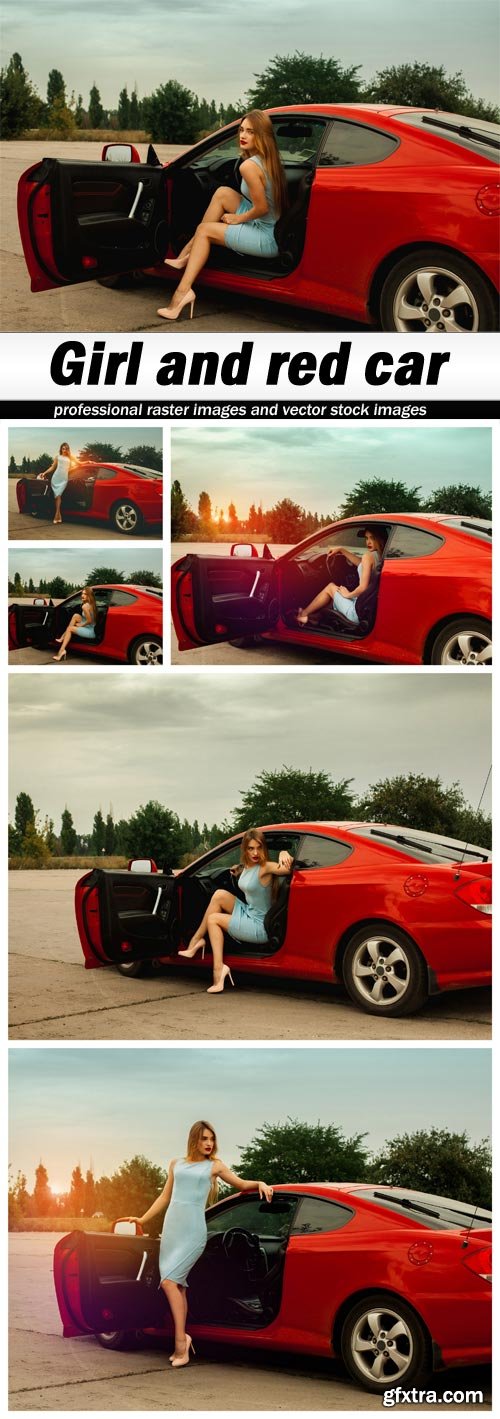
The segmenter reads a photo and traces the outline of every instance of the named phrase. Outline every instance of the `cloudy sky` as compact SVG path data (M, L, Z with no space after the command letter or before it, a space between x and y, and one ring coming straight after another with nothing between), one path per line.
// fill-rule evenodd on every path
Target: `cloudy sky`
M172 476L178 479L191 506L196 510L200 491L209 491L213 506L226 510L230 500L235 502L239 516L246 517L251 502L268 508L285 495L312 511L329 514L337 512L347 492L361 479L379 477L402 480L408 487L420 487L423 496L448 483L465 483L491 490L491 430L486 428L376 428L364 429L311 427L305 424L284 428L271 427L241 428L237 425L188 429L176 426L172 431Z
M126 818L141 804L155 798L191 821L221 822L240 803L240 791L248 788L263 769L280 769L283 765L330 772L335 781L352 775L357 793L382 777L413 771L441 777L445 786L459 780L468 801L477 805L490 763L490 677L478 675L357 671L289 673L179 671L172 675L135 676L101 670L96 675L11 674L10 680L10 803L12 815L18 791L28 791L42 816L50 815L58 826L65 804L70 808L78 831L87 832L98 805L106 812L112 802L115 819Z
M43 426L23 428L9 428L8 451L9 461L12 455L18 464L25 455L28 459L39 457L43 452L55 456L60 446L68 437L72 453L77 456L81 448L94 441L111 443L125 452L130 448L145 444L162 451L163 436L161 427L141 426L131 423L127 426L113 425L86 425L80 428L73 425L69 432L62 426L52 427Z
M85 586L93 569L104 566L113 567L127 577L132 573L142 569L162 576L162 553L160 548L136 546L127 549L99 546L89 550L75 543L65 550L52 547L43 549L9 548L8 574L11 581L17 572L26 583L31 576L36 587L41 579L49 580L56 576L61 576L71 584Z
M394 1051L382 1048L235 1048L228 1051L217 1047L157 1049L10 1048L11 1138L9 1155L14 1176L20 1168L33 1186L35 1166L43 1159L53 1190L67 1190L71 1170L78 1160L84 1170L92 1163L97 1177L139 1153L164 1167L172 1157L184 1155L189 1125L197 1118L208 1118L217 1130L220 1154L227 1163L237 1163L240 1151L264 1122L279 1123L291 1116L308 1122L339 1125L347 1136L367 1132L366 1146L375 1151L396 1134L434 1126L467 1133L475 1143L490 1134L490 1057L488 1049L397 1048L397 1070ZM374 1107L368 1083L375 1078L390 1078L390 1110Z
M3 51L7 57L18 50L41 95L45 95L48 71L55 66L63 72L68 89L82 92L86 102L91 84L96 81L105 105L115 107L120 88L137 84L140 97L172 77L209 99L238 102L272 56L301 50L316 55L334 55L344 66L361 65L361 78L368 81L378 70L397 63L419 61L444 66L447 72L463 71L467 83L475 95L497 102L498 8L495 0L418 0L377 0L310 0L306 6L302 0L253 0L250 8L231 0L159 0L88 0L83 7L75 0L3 0Z

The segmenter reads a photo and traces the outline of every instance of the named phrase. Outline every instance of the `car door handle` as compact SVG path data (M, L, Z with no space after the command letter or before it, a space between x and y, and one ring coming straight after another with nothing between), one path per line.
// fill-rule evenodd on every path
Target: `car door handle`
M152 911L152 915L155 916L157 913L159 905L161 900L163 888L161 885L158 889L157 895L154 906Z
M146 1263L148 1254L146 1250L144 1250L136 1279L137 1282L141 1280Z
M128 215L129 220L133 219L141 196L144 189L144 184L141 180L138 185L132 206L130 211Z
M260 578L261 573L259 569L256 574L249 596L250 599L254 597Z

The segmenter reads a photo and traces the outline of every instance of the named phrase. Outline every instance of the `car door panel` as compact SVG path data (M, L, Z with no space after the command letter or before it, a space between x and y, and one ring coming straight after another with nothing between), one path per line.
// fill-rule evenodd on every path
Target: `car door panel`
M213 643L270 629L278 619L277 573L275 563L263 559L188 555L173 567L172 601L174 622L179 639L193 645Z
M161 873L138 873L125 870L112 871L96 868L76 884L76 914L82 945L103 963L119 963L150 960L173 953L179 943L179 880L172 875Z
M167 1319L165 1296L159 1286L159 1240L146 1236L122 1236L112 1233L96 1233L75 1231L56 1245L54 1257L54 1276L56 1293L65 1336L93 1332L119 1330L129 1331L146 1327L165 1326Z
M15 649L31 645L38 646L43 646L49 643L53 636L56 611L52 605L37 606L29 605L20 606L13 604L8 608L9 642L9 649Z
M35 291L153 266L165 255L168 244L166 181L163 169L142 164L124 164L63 160L47 158L22 175L18 189L19 222L25 257Z

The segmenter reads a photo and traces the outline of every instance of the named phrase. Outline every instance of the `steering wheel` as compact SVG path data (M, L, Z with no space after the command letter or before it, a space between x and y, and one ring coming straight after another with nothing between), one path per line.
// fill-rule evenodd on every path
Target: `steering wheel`
M228 1260L238 1261L255 1260L261 1256L262 1250L258 1236L242 1228L235 1227L222 1234L222 1249Z
M335 572L334 565L334 561L340 550L340 548L333 549L330 549L326 555L325 564L326 570L329 576L333 578Z

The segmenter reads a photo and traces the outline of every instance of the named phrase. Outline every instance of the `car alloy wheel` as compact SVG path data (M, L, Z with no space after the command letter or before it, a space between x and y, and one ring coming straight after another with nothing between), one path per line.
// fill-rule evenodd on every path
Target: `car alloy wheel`
M137 665L163 665L163 649L161 640L154 637L143 637L135 643L131 650L130 657L131 662Z
M382 1294L373 1294L357 1304L348 1315L342 1329L341 1348L344 1362L352 1376L374 1393L403 1382L405 1385L425 1368L427 1359L427 1345L425 1336L418 1319L404 1303L392 1300Z
M406 934L397 928L384 928L374 922L357 931L348 942L342 962L343 979L351 999L368 1013L384 1015L403 1015L419 1008L425 1001L427 994L427 976L425 964L417 949Z
M116 1330L109 1332L96 1332L96 1337L100 1344L105 1348L114 1349L118 1350L127 1348L131 1343L134 1337L134 1332L130 1332L122 1330Z
M139 513L135 505L130 502L121 502L115 509L113 516L113 520L117 529L126 534L132 534L138 529L140 521Z
M418 330L427 334L446 333L468 334L478 331L480 322L478 306L471 288L448 267L436 266L424 269L417 268L404 278L395 292L393 304L394 329L400 332L412 333Z
M146 967L146 963L142 961L129 961L131 962L122 961L117 966L118 972L124 976L127 976L131 978L136 978L145 974Z
M442 665L461 665L492 666L492 647L491 636L484 631L465 628L449 632L446 639L443 634L440 638L438 655L434 661Z

